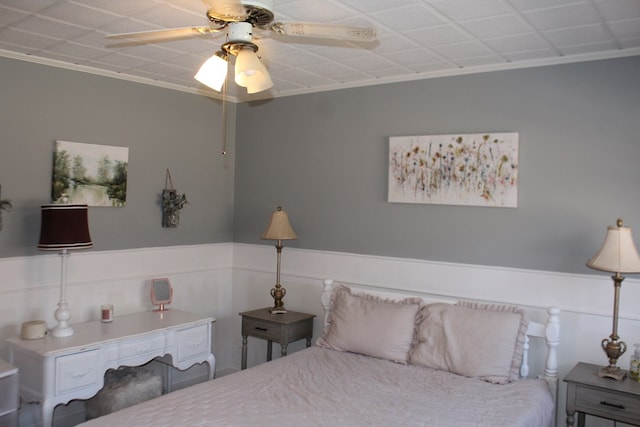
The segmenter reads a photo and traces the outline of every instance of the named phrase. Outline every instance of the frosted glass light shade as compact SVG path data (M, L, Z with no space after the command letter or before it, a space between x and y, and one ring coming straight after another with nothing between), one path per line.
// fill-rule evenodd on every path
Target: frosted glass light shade
M622 220L618 218L617 226L609 226L607 232L604 243L599 251L587 262L587 266L594 269L608 272L621 273L640 273L640 258L632 237L631 228L622 226Z
M219 92L221 90L226 78L228 66L227 60L221 56L223 52L218 52L205 61L197 73L194 78L203 84Z
M273 84L266 68L261 62L255 52L249 49L242 49L237 55L235 66L235 82L240 86L248 88L248 93L254 93L271 88Z
M274 85L268 73L265 73L261 79L252 79L251 83L247 87L247 93L250 94L261 92L270 88Z

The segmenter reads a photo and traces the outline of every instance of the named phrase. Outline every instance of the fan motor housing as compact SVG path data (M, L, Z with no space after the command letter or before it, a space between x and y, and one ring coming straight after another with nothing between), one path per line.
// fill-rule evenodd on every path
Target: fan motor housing
M257 27L265 26L272 22L274 18L273 9L273 0L238 0L237 4L226 4L227 7L211 7L206 14L209 20L217 24L223 25L232 22L248 22Z

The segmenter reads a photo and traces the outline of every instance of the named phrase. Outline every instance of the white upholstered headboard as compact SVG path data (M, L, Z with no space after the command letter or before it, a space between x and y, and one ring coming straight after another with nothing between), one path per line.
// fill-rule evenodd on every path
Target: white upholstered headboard
M537 374L537 378L545 380L548 384L554 399L557 403L558 374L557 348L560 342L560 308L550 306L547 310L547 321L543 323L529 320L520 373L521 377L528 377L530 373L529 352L531 345L536 342L545 343L545 356L544 370ZM453 303L457 301L434 298L422 295L416 295L378 288L374 290L367 288L349 285L354 293L367 293L391 299L400 299L408 297L420 297L427 303L443 302L448 303ZM327 326L327 317L330 311L331 299L334 283L330 278L323 281L324 287L321 299L324 312L324 326Z

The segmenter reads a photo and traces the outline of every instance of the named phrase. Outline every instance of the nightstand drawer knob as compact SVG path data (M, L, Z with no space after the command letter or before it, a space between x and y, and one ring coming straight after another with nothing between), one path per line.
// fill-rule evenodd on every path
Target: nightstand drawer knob
M626 409L624 405L620 404L616 404L605 401L601 401L600 404L603 405L620 409L624 410L625 409Z
M262 331L266 331L269 329L262 327L255 327L256 330Z

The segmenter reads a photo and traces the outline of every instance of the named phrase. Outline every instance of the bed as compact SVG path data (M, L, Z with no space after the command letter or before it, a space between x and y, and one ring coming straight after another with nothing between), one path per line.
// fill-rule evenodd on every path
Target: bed
M546 323L531 322L522 309L503 305L435 301L431 299L348 287L325 280L322 301L325 312L324 331L315 346L249 369L186 388L87 422L83 427L118 426L395 426L507 426L538 427L554 425L558 380L556 355L559 333L559 309L550 307ZM535 345L534 338L539 338L545 350L544 367L539 375L528 379L530 346Z

